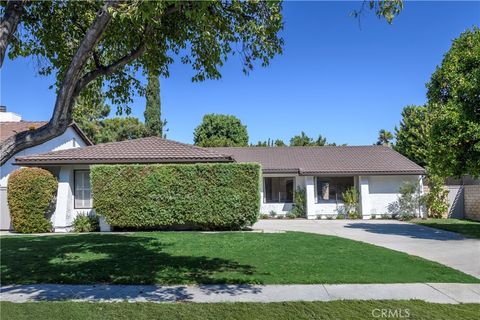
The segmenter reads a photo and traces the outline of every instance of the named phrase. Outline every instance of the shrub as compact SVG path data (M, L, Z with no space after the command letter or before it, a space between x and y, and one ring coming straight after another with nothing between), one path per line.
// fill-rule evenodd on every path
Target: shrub
M10 210L11 219L14 230L21 233L31 233L48 232L53 228L49 219L54 210L54 201L58 183L55 177L49 171L39 168L23 168L13 172L9 177L7 189L7 199Z
M289 219L294 219L298 217L296 213L292 211L287 212L285 215L286 218Z
M306 212L306 195L305 188L299 187L298 187L295 192L294 197L294 205L291 211L292 214L296 217L305 216Z
M445 216L448 212L449 203L448 202L448 190L445 188L443 179L441 177L434 175L428 176L429 191L425 198L429 217L434 218L441 218Z
M256 164L247 164L231 163L225 164L218 163L214 164L118 165L92 165L91 174L93 201L98 215L103 216L112 227L146 229L179 227L179 225L208 230L221 229L237 229L252 224L257 221L260 204L260 166Z
M264 214L261 213L259 217L261 219L268 219L271 217L267 214L263 213Z
M418 182L406 182L400 187L399 191L400 195L397 201L389 204L388 207L389 214L394 218L401 220L409 220L413 218L421 213L424 201L424 197L420 194L420 186Z
M336 217L337 220L340 220L345 219L345 215L341 213L339 213Z
M343 192L342 195L344 199L346 215L351 219L357 219L359 215L360 216L358 208L359 208L359 194L356 188L352 187Z
M276 211L272 210L269 212L269 216L272 218L275 218L277 215Z
M92 232L99 231L100 229L99 223L99 219L97 215L92 213L79 213L75 218L73 222L73 231L76 232Z

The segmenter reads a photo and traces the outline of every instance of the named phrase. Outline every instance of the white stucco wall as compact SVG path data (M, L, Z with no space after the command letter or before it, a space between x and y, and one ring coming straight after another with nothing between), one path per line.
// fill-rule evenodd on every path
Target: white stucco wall
M81 137L77 134L75 130L70 127L69 126L63 134L44 143L21 151L11 158L3 165L0 168L0 187L7 187L8 177L11 172L19 168L18 166L13 165L16 157L29 155L34 154L60 150L79 147L82 147L86 145Z
M10 229L10 217L7 203L4 200L7 191L6 191L9 175L15 170L19 169L20 167L13 165L16 157L59 150L73 148L82 147L86 145L82 138L78 135L76 131L69 126L63 134L44 143L21 151L11 158L3 165L0 168L0 190L2 194L2 201L0 204L0 229L4 230L6 229ZM54 168L53 167L49 170L55 173L55 174L60 171L58 167Z
M417 175L394 175L392 176L363 176L359 177L360 183L361 204L363 217L365 218L369 218L373 215L377 215L388 214L388 205L398 200L399 195L399 189L404 182L413 182L418 181L422 183L422 177Z

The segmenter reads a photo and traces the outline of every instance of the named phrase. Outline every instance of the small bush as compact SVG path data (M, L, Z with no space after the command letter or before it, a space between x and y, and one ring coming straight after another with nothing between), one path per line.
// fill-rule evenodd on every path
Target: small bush
M434 218L441 218L445 217L448 213L449 204L448 199L448 190L445 188L443 179L440 176L430 175L428 178L429 191L425 198L429 217Z
M54 210L54 200L58 184L56 179L49 171L39 168L23 168L13 172L9 177L7 189L7 199L10 210L11 219L14 230L21 233L38 233L51 231L52 227L51 223L49 219Z
M271 217L267 214L260 214L260 219L268 219Z
M359 212L359 194L356 188L352 187L343 192L342 195L344 199L345 207L344 206L345 213L349 218L350 219L357 219L361 216Z
M294 219L298 217L296 213L291 211L290 211L286 213L285 216L288 219Z
M345 219L345 215L344 214L340 214L340 212L336 217L337 220Z
M115 228L147 229L184 228L211 230L224 230L239 229L257 222L260 206L260 165L251 163L223 163L208 164L200 163L198 164L107 165L94 165L91 169L91 176L93 201L97 214L104 217L109 225Z
M73 231L76 232L95 232L100 230L99 221L99 220L98 216L92 213L79 213L75 218L73 222Z
M305 216L306 214L306 193L305 188L299 187L298 187L295 192L294 197L294 204L292 209L291 212L296 217Z
M271 218L275 218L277 215L276 211L272 210L269 212L270 219Z
M362 217L363 216L359 213L355 211L352 211L348 213L348 219L361 219Z

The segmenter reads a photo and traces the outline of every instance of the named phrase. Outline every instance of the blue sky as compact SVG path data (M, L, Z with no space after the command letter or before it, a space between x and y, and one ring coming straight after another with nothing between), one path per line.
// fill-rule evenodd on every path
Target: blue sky
M315 138L321 133L330 142L358 145L373 144L381 128L393 130L400 120L401 109L407 104L425 104L425 84L454 39L464 30L480 23L480 2L406 2L403 12L389 25L368 12L361 18L361 29L357 20L348 15L351 11L359 8L361 2L285 2L284 9L285 28L282 34L286 42L283 55L276 57L268 68L257 68L248 77L242 73L240 61L235 57L229 60L222 69L223 79L197 83L190 82L193 73L189 66L176 63L170 67L171 78L161 80L162 111L168 122L168 138L189 143L193 142L193 131L206 113L220 113L237 115L247 126L251 142L273 138L280 138L287 142L294 135L302 131ZM34 59L5 61L1 76L1 104L22 115L25 120L45 120L50 118L55 98L54 91L47 88L53 83L53 79L36 75ZM136 97L132 107L132 114L143 120L144 98Z

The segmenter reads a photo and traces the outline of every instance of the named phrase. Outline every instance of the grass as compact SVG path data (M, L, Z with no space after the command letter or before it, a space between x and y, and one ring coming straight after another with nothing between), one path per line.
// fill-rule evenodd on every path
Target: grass
M2 284L66 283L73 284L113 283L120 284L193 284L226 283L276 284L353 283L469 282L477 284L480 280L448 267L403 253L372 245L336 237L294 232L269 234L242 232L212 233L188 232L139 232L128 234L85 234L38 236L9 236L1 238L1 257L0 268Z
M480 304L461 304L457 305L428 303L419 301L335 301L331 302L296 302L274 303L226 303L204 304L178 304L132 303L125 302L119 303L44 302L24 303L19 304L6 302L0 303L0 314L2 319L20 320L33 319L49 319L53 320L74 319L135 319L139 320L146 319L228 319L272 319L276 320L299 319L373 319L394 318L451 320L476 319L480 313ZM390 316L379 317L383 309L387 316L390 310Z
M426 220L414 220L411 222L421 225L430 227L459 233L467 237L480 239L480 222L470 220L456 219L428 219Z

